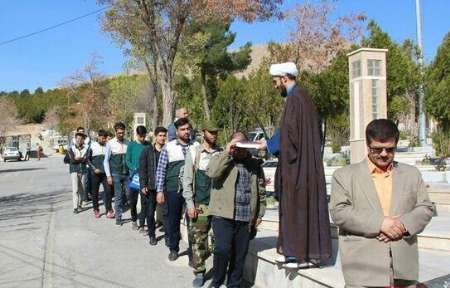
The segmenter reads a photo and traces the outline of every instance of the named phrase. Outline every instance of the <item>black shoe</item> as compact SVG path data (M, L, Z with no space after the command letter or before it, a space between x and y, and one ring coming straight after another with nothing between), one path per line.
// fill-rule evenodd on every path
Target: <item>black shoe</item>
M73 214L78 214L79 213L78 208L74 208L76 209L73 209Z
M116 225L118 225L122 226L122 220L120 219L116 219Z
M155 236L151 236L149 240L149 244L152 246L153 246L157 245L157 241Z
M176 251L171 251L168 257L169 261L174 261L178 259L178 252Z
M204 282L204 275L203 273L200 273L196 274L194 279L192 283L193 288L199 288L203 286Z

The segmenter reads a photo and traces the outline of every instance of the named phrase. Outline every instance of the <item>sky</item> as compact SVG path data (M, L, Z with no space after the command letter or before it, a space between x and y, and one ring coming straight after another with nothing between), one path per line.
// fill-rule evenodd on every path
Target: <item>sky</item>
M0 91L8 91L28 89L32 91L38 87L46 89L58 87L63 79L88 63L93 54L101 55L103 61L99 68L104 73L108 75L120 73L126 60L120 48L112 40L109 35L102 32L99 19L100 13L36 35L4 45L0 45ZM24 35L28 34L95 11L102 7L97 5L95 0L0 0L0 43ZM363 12L371 19L375 20L396 42L401 42L408 38L416 40L415 0L339 0L334 2L336 7L333 17L359 12ZM431 61L446 33L450 32L450 2L446 0L422 0L423 32L424 53L426 61ZM236 39L231 48L236 48L247 42L258 44L273 41L286 41L293 26L292 22L269 21L249 24L238 21L232 24L231 30L236 33ZM302 0L284 0L283 9L290 9Z

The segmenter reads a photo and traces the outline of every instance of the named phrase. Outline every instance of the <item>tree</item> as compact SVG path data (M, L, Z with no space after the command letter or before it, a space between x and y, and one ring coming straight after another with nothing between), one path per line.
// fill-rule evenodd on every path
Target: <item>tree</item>
M409 112L410 108L406 105L408 97L416 98L416 93L420 79L420 75L417 64L414 61L411 51L416 49L407 42L402 46L394 42L386 32L382 31L378 24L373 21L368 24L369 36L363 39L361 43L362 47L381 48L388 49L386 62L387 62L386 72L387 76L387 91L388 117L398 122L402 114Z
M248 111L248 103L245 98L246 92L246 81L237 79L234 75L230 75L221 83L218 95L215 101L212 111L212 115L215 122L219 127L224 129L223 137L227 137L233 132L249 126Z
M42 87L38 87L34 92L34 94L39 95L45 94L44 93L44 91Z
M438 123L438 129L433 136L433 141L435 145L437 154L446 157L450 156L450 33L448 33L439 47L435 58L428 68L426 75L425 109Z
M136 76L127 76L123 75L115 78L110 81L108 85L110 94L107 100L108 105L113 121L116 122L120 121L129 124L130 128L133 118L133 113L137 111L137 106L138 96L142 90L143 77Z
M186 107L189 111L190 115L189 118L197 127L204 123L205 117L205 113L203 107L203 98L201 92L201 84L198 75L191 79L191 78L182 75L178 75L176 83L175 88L177 92L177 100L176 98L177 107Z
M138 45L134 45L129 48L124 47L125 49L125 54L129 56L130 58L126 65L127 69L131 68L135 71L143 70L147 71L149 81L143 88L140 99L139 99L146 109L150 117L150 127L154 128L158 126L161 118L161 90L159 86L157 72L155 62L147 50Z
M20 96L23 97L27 97L31 96L31 94L29 90L27 89L23 89L25 90L21 91Z
M364 32L366 16L362 13L357 13L336 18L332 14L335 8L331 1L325 0L318 3L307 2L298 5L287 16L294 19L295 26L290 35L288 43L279 44L275 43L269 43L270 59L271 63L291 61L297 64L300 71L300 85L307 88L312 97L322 121L324 129L323 133L324 139L330 135L333 141L343 142L342 138L334 137L339 134L334 130L328 133L327 127L340 131L348 131L348 124L343 127L343 114L348 113L348 64L346 54L351 47L360 39Z
M55 106L46 112L46 113L44 121L45 125L51 129L58 129L58 125L60 121L59 110L57 106Z
M213 14L222 19L228 19L236 17L240 17L246 21L252 21L256 19L267 19L278 13L278 6L282 0L250 0L246 1L218 0L165 0L161 1L139 0L97 0L101 4L106 4L110 5L103 20L103 29L110 34L120 43L127 43L132 46L136 46L149 55L156 70L157 80L162 93L163 119L163 124L167 125L173 120L175 99L175 94L173 90L174 68L174 63L181 40L184 36L187 24L194 19L206 19Z
M271 77L268 70L269 64L267 60L262 62L258 70L250 74L248 81L246 83L246 91L245 95L247 104L247 112L252 122L254 123L264 131L266 137L269 137L272 131L266 131L266 127L271 128L278 124L279 117L281 113L283 105L283 101L278 92L273 86Z
M367 19L363 13L359 13L335 18L332 14L335 8L331 1L325 0L318 3L311 3L307 1L303 4L299 4L286 16L293 19L295 27L291 33L287 44L272 44L269 48L274 58L279 61L293 61L303 70L307 70L314 73L318 73L327 67L331 62L340 52L345 51L362 36L365 28L364 21Z
M186 58L194 59L194 64L199 72L201 84L201 90L203 98L203 108L206 120L210 120L210 107L216 95L211 95L208 86L216 84L217 76L223 79L231 72L245 69L251 62L250 54L251 50L251 45L249 42L235 52L228 52L228 47L235 41L235 33L229 32L231 22L216 18L212 18L205 22L207 23L194 21L189 25L186 40L190 42L192 38L197 39L201 39L197 45L182 45L188 48L181 51L187 56Z
M105 77L99 72L98 67L101 61L100 57L93 54L90 60L82 69L75 72L71 75L65 78L62 83L67 96L67 109L70 115L75 116L79 119L75 121L75 125L82 125L87 130L100 128L107 122L111 115L106 103L106 99L109 92L106 84ZM73 103L68 103L71 97L74 101ZM72 118L70 122L74 122ZM69 123L68 124L73 125L73 123Z
M314 102L324 128L323 135L323 141L322 145L325 145L325 140L328 139L332 141L332 145L335 152L346 141L342 138L349 134L349 123L342 121L346 119L345 114L348 114L349 99L348 59L345 50L336 56L329 66L319 73L314 73L310 71L306 71L300 74L300 82L303 87L307 88Z

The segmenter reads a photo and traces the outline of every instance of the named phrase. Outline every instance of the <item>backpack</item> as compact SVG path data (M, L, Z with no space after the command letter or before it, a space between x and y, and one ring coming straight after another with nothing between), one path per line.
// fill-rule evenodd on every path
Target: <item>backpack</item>
M66 150L65 155L63 159L64 164L70 164L70 157L68 153L68 150L67 152Z

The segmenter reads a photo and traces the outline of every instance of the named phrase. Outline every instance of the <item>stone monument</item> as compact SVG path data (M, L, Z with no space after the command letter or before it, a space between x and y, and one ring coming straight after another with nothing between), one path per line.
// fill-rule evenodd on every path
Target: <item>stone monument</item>
M143 125L141 126L146 126L146 113L134 113L133 122L133 140L136 140L136 129L137 127Z
M356 163L364 159L367 155L367 151L365 137L365 128L372 120L380 118L387 118L386 69L386 57L387 49L361 48L348 54L349 64L350 109L350 141L351 163Z

